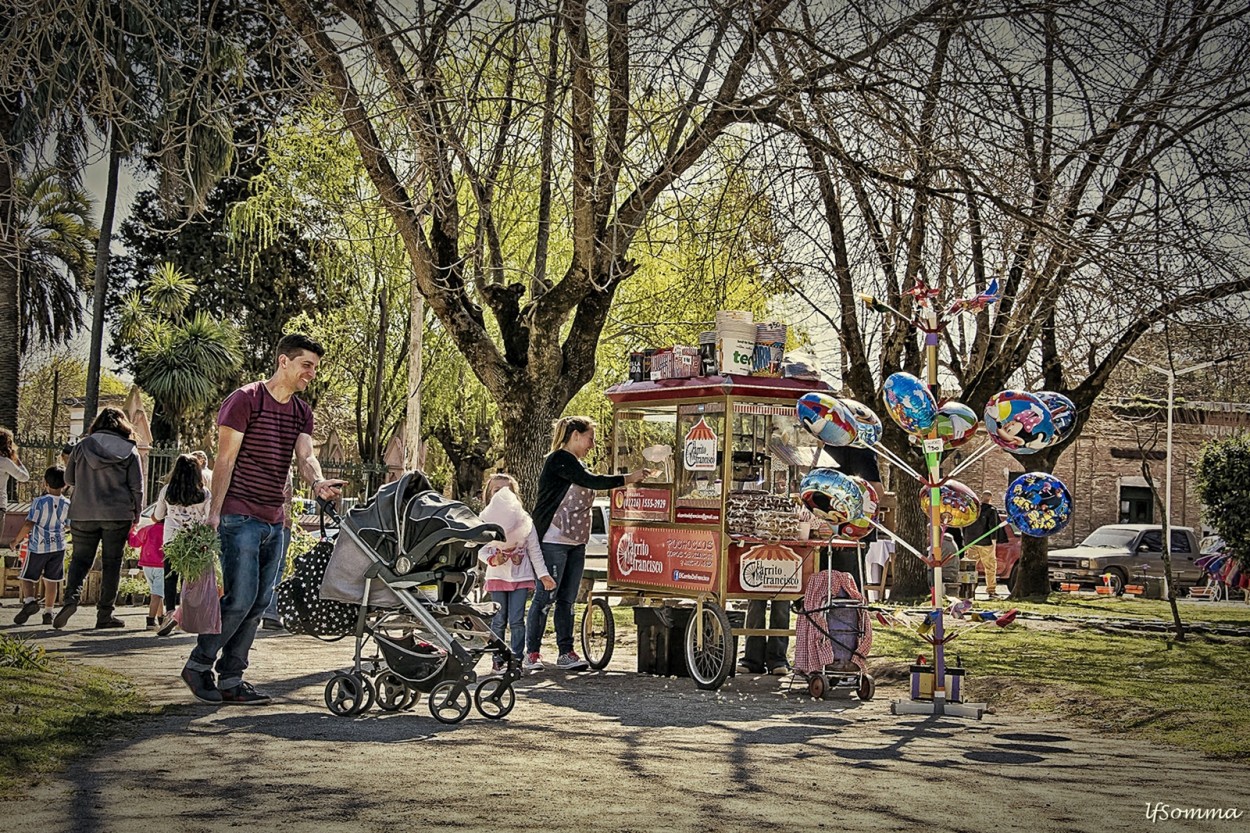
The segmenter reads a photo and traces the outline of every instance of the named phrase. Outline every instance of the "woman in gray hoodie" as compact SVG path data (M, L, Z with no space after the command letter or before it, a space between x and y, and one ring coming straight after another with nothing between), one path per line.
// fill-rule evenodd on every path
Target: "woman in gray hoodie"
M86 438L75 445L66 464L65 480L73 486L69 514L73 536L73 555L69 566L64 606L53 620L54 628L61 629L77 609L82 584L100 547L102 563L101 589L95 628L119 628L125 625L112 615L129 528L138 522L144 502L142 471L131 425L119 409L106 406L96 417Z

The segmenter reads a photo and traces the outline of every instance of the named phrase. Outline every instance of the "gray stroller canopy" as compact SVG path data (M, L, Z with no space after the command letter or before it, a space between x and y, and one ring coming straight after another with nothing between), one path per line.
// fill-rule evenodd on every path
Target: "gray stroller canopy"
M496 525L483 523L467 506L431 490L428 479L419 470L403 474L397 481L383 485L368 503L349 510L343 523L350 528L390 567L401 554L411 561L411 571L424 571L437 567L456 570L470 569L476 561L476 547L505 538L503 530Z

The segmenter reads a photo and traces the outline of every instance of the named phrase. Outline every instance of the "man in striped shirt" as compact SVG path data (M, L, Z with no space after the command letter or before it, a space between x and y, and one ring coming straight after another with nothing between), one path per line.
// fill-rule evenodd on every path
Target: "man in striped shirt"
M221 544L221 562L225 593L221 599L221 633L201 634L180 676L197 699L208 703L261 704L271 699L242 680L260 617L268 605L282 561L284 490L293 452L301 475L310 483L315 496L326 500L338 498L343 481L324 479L312 445L313 416L311 407L296 396L315 378L324 347L303 334L288 334L278 342L275 373L267 380L244 385L228 397L218 413L218 445L208 523L217 529Z

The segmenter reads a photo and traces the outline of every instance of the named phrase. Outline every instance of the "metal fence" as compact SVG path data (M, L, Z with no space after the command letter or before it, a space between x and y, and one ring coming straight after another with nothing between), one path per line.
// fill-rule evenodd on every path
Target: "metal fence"
M62 463L61 450L68 443L67 439L37 437L21 439L20 457L31 475L29 482L19 483L11 480L9 484L9 504L27 503L44 493L43 472L48 466ZM388 479L390 471L387 465L345 461L329 460L321 462L323 477L348 481L342 490L345 498L367 499ZM154 502L179 455L188 451L175 444L156 443L148 449L143 469L147 503ZM293 464L292 472L297 494L307 493L307 487Z

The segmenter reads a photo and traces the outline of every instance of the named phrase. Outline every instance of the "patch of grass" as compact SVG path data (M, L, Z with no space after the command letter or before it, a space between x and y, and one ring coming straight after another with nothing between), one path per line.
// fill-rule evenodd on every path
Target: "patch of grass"
M985 627L961 636L947 646L947 664L960 660L969 673L964 699L1012 709L1054 714L1075 719L1104 732L1132 734L1144 740L1193 749L1217 758L1250 759L1250 736L1231 728L1250 725L1250 640L1194 636L1182 643L1157 635L1111 632L1091 627L1037 629L1017 626L1005 629ZM905 630L878 628L874 633L873 662L910 663L920 654L932 658L932 648Z
M72 664L54 655L48 655L43 661L43 667L0 667L0 798L15 796L21 784L32 776L59 771L74 757L124 730L128 723L152 712L151 706L123 676L103 669Z
M1171 622L1173 616L1167 600L1148 600L1125 597L1118 598L1053 592L1045 601L1015 601L1001 600L996 604L1002 609L1013 607L1029 612L1067 616L1083 616L1104 618L1155 619ZM1204 601L1178 600L1178 607L1181 619L1186 624L1203 623L1250 627L1250 606L1241 602L1239 595L1236 602L1214 604Z

